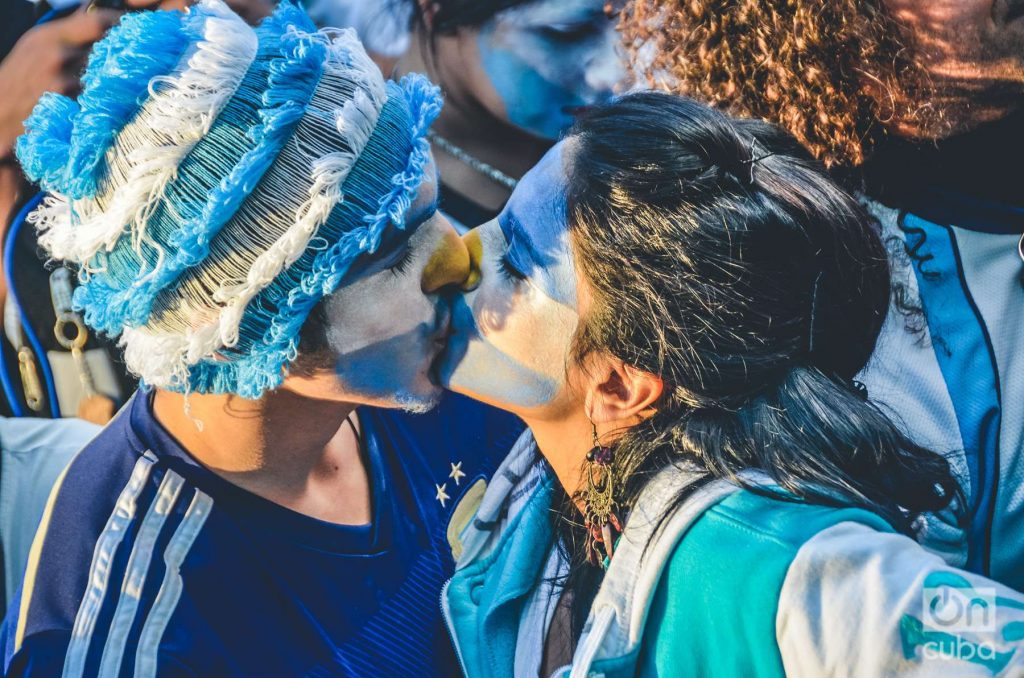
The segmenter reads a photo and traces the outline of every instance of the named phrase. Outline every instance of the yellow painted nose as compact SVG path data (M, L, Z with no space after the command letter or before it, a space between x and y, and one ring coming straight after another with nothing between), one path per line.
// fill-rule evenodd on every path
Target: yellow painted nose
M483 245L479 234L478 229L474 229L463 235L462 240L469 256L469 273L462 285L463 291L470 291L474 289L479 285L481 278L481 266L483 251Z
M463 241L451 226L447 225L423 271L421 282L421 286L424 293L435 293L447 285L462 286L469 275L470 269L470 256Z

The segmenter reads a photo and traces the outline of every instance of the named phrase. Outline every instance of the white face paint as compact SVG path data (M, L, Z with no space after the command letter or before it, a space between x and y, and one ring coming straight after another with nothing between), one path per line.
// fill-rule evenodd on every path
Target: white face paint
M555 139L573 123L574 115L584 108L604 101L611 97L615 87L623 84L627 74L615 18L606 13L606 0L537 0L501 12L481 27L477 41L483 68L504 105L508 119L514 124L543 138Z
M566 221L565 174L563 163L564 142L555 146L518 184L502 214L463 237L481 274L479 286L454 302L451 340L439 368L441 382L448 388L518 414L536 415L541 409L553 406L565 389L567 362L573 337L578 324L576 274Z
M452 226L437 210L437 178L433 163L429 165L415 201L407 212L405 229L390 228L377 252L355 263L340 287L325 302L327 344L335 369L327 382L323 375L317 375L318 387L299 387L306 393L350 402L423 411L433 406L442 392L431 373L432 364L442 349L450 321L450 300L443 293L462 282L468 272L468 257Z

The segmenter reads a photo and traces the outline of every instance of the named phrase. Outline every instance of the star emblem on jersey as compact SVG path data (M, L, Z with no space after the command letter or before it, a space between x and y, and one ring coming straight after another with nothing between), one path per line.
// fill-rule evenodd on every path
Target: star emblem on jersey
M446 492L446 483L439 485L435 484L436 492L435 499L439 501L444 509L446 502L451 498Z
M461 461L457 463L450 463L451 469L449 476L449 478L453 479L457 487L460 483L460 479L467 475L461 469L462 463Z

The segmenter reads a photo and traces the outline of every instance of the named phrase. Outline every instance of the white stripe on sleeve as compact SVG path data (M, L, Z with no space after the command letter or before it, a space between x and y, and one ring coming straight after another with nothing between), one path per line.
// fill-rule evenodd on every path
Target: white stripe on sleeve
M950 567L907 536L879 532L861 524L846 522L825 529L802 546L789 569L780 596L775 628L785 670L788 676L1024 676L1024 596L990 580Z

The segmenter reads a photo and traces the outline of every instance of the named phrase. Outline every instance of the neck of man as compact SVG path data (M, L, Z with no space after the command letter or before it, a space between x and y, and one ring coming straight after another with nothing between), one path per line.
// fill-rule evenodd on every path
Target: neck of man
M270 501L305 515L336 524L361 525L371 522L369 479L356 431L355 405L305 397L285 389L277 389L256 400L248 400L232 395L189 395L187 400L180 394L158 389L154 401L155 417L199 463L233 484ZM345 423L351 414L353 425Z
M901 199L918 194L925 189L961 194L973 198L1015 206L1024 205L1024 195L1021 191L1020 172L1020 158L1024 157L1024 111L1018 111L998 120L984 124L973 130L941 140L914 140L894 137L877 151L864 168L867 193L884 202L898 205Z
M433 82L442 83L446 102L433 128L434 132L475 158L518 180L541 159L554 142L536 137L493 115L469 93L448 84L457 78L447 78L442 63L452 63L452 51L461 49L456 38L438 36L432 53L429 41L420 31L414 31L409 48L395 66L395 78L411 72L426 73ZM435 146L434 157L444 184L488 210L499 211L511 195L511 189L499 183ZM480 58L469 54L462 59Z

